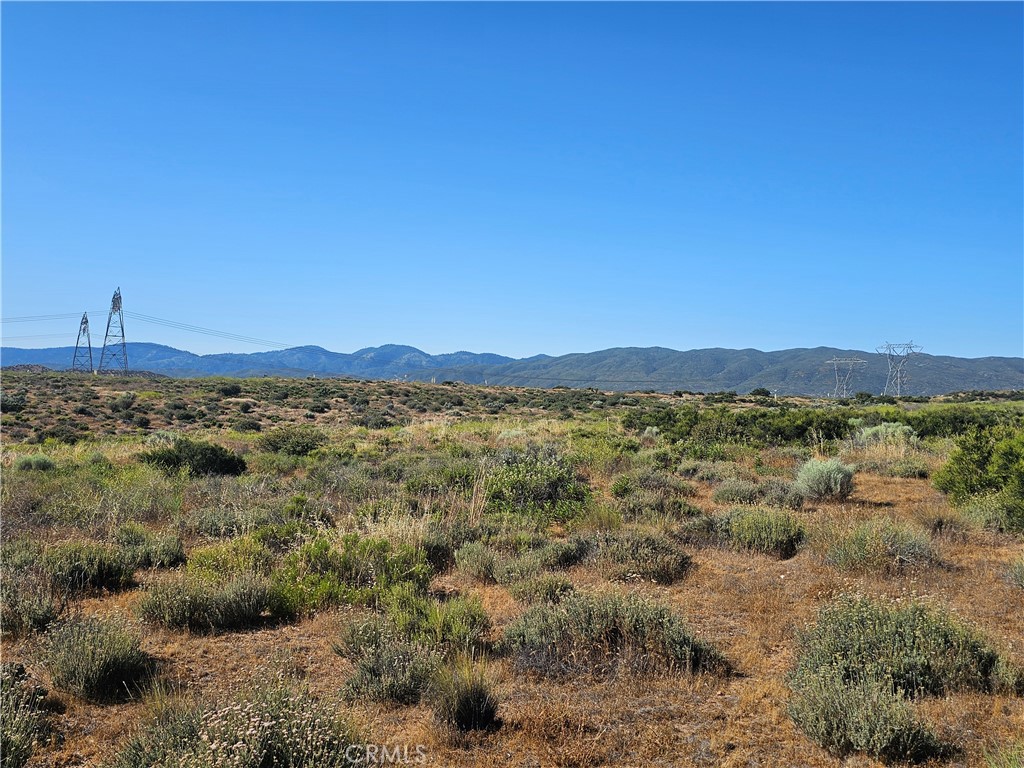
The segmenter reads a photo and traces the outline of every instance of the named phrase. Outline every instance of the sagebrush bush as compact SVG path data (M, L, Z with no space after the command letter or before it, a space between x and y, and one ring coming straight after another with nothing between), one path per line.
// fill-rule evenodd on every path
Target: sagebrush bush
M552 574L544 574L509 585L508 589L513 598L529 603L546 602L556 603L574 591L574 585L566 579L560 576Z
M852 493L854 469L835 459L823 460L811 459L803 464L798 471L794 487L804 498L815 500L843 500Z
M819 526L812 538L814 550L825 562L841 570L866 572L870 571L896 573L906 568L923 566L935 562L936 558L930 538L925 532L902 522L883 517L875 518L849 526L826 524Z
M566 540L549 542L537 550L537 557L542 568L549 569L565 569L570 568L584 561L592 552L595 545L593 539L580 536L574 536Z
M885 761L918 761L943 754L944 749L935 734L915 716L911 706L902 695L867 679L846 681L834 674L800 676L792 683L793 693L788 706L789 713L795 724L814 742L837 756L845 756L853 752L863 752Z
M539 576L542 570L541 560L535 551L531 551L516 557L497 558L493 570L494 578L498 583L507 587Z
M238 574L225 580L193 573L185 573L172 580L159 582L149 587L136 608L141 619L175 629L187 629L194 632L241 629L261 624L268 620L290 618L293 613L287 601L266 578L253 574Z
M950 614L918 601L883 601L855 595L841 595L820 609L816 623L799 635L796 667L789 681L794 693L789 707L791 717L813 740L838 755L860 750L885 760L918 760L940 755L946 750L931 731L914 717L908 699L963 690L1019 692L1024 685L1024 676L998 655L977 632Z
M334 647L334 651L353 662L355 670L344 686L343 693L349 700L364 697L378 701L391 701L402 704L416 704L427 691L440 663L440 654L428 645L403 640L391 623L375 618L346 625Z
M124 589L133 583L135 565L127 554L119 548L108 545L85 541L70 541L52 545L43 551L40 564L43 571L49 575L55 589L71 593L80 592L87 589Z
M1007 572L1010 582L1019 588L1024 589L1024 556L1022 556L1008 566Z
M90 700L100 702L125 699L137 695L141 687L149 678L153 668L151 657L142 650L138 633L121 619L89 617L64 621L50 630L46 637L44 662L56 687Z
M723 519L720 528L730 543L735 547L773 555L783 559L794 557L805 536L805 531L799 519L790 512L768 508L740 508L731 510Z
M431 700L434 719L442 728L463 732L478 730L494 730L501 725L498 716L499 700L489 681L483 664L466 659L460 659L451 667L441 669L435 676L431 686Z
M185 562L185 554L181 537L171 532L157 533L149 531L140 524L130 522L122 525L115 531L114 540L129 562L136 568L154 568L171 567Z
M490 626L490 620L478 598L461 596L440 600L429 597L412 585L405 583L392 587L381 600L382 607L398 633L404 640L432 647L445 652L452 650L473 650L483 646L484 637Z
M191 573L209 576L230 577L246 574L255 574L266 575L270 573L274 562L273 552L268 547L251 536L246 536L221 543L213 544L193 550L188 558L187 569Z
M3 634L18 635L42 631L60 616L66 605L66 590L55 590L52 579L38 568L26 568L19 570L6 569L0 570L0 630Z
M621 534L607 534L599 538L596 553L597 562L605 566L609 578L621 580L641 580L664 584L672 584L683 577L692 564L691 558L670 539L662 534L629 531Z
M738 478L725 478L715 490L712 497L715 502L754 505L760 498L758 484Z
M169 473L176 473L184 469L194 476L215 475L240 475L246 471L246 462L242 457L219 445L178 436L170 447L156 449L140 454L140 460L157 467Z
M459 570L475 580L486 582L491 582L495 580L495 573L496 557L493 551L484 543L478 541L465 544L456 551L454 557L455 563Z
M633 595L590 595L574 591L556 604L540 603L531 606L522 616L507 627L500 644L500 650L511 656L518 667L548 675L556 675L585 672L602 675L624 672L640 674L724 669L724 660L714 649L691 636L680 619L666 608Z
M25 471L52 471L56 466L52 459L42 454L37 455L20 457L16 460L14 465L15 469Z
M973 629L951 614L916 600L896 601L875 600L855 595L841 595L820 610L815 624L800 634L796 680L830 671L846 682L871 679L892 692L902 692L908 696L940 695L959 690L987 691L1002 688L1007 675L999 670L1000 655Z
M28 681L23 665L6 662L0 665L0 760L5 768L21 768L28 763L38 742L42 741L48 730L44 714L40 706L41 694Z

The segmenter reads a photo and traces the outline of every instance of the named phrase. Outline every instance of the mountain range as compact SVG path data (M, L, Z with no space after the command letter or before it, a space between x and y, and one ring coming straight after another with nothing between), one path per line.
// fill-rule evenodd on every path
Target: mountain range
M433 356L411 346L392 345L364 348L350 354L333 352L313 345L266 352L199 355L162 345L138 342L126 344L131 370L144 370L176 377L331 376L428 381L452 380L478 384L545 387L592 387L604 390L725 391L747 392L760 387L782 394L826 395L836 390L836 376L833 358L858 358L867 362L855 367L848 382L848 392L883 392L889 368L884 354L826 347L792 349L766 352L753 349L734 350L717 348L680 351L658 347L642 348L630 347L552 357L545 355L516 359L495 354L461 352ZM1024 357L959 358L918 353L907 360L904 394L931 395L970 390L1024 389ZM4 366L36 364L59 370L70 368L74 347L31 349L1 347L0 360Z

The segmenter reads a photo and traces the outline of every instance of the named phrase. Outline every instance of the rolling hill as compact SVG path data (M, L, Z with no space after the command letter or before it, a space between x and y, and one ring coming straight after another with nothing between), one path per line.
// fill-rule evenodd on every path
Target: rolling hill
M551 357L543 355L522 359L466 352L432 355L410 346L392 345L365 348L346 355L311 345L270 352L200 355L157 344L128 343L128 358L132 368L179 377L224 376L349 376L374 379L451 380L498 385L549 387L593 387L605 390L710 391L736 391L742 393L761 387L784 394L825 395L835 390L835 374L831 358L858 357L868 362L855 371L849 383L849 392L864 391L876 394L884 389L888 368L885 357L871 352L821 347L765 352L753 349L734 350L717 348L680 351L664 348L619 348ZM969 390L1024 389L1024 357L964 358L918 354L907 362L908 381L905 394L930 395ZM74 348L24 349L3 346L0 356L3 366L39 364L55 369L69 368Z

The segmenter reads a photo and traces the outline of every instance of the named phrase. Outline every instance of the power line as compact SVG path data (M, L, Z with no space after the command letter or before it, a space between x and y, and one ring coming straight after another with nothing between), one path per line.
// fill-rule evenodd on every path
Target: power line
M38 322L76 318L81 316L77 313L69 313L31 316L9 317L0 319L0 322L5 323ZM99 312L99 310L93 310L94 312Z
M194 325L124 310L123 315L138 321L168 328L260 346L284 349L296 346L289 344ZM77 313L57 313L46 315L7 317L0 319L4 323L37 323L82 317ZM32 335L4 336L5 339L31 339L67 337L71 334L30 334ZM94 310L94 313L99 314L101 310Z
M219 337L240 342L284 349L296 346L254 337L250 337L228 332L193 325L151 316L129 311L124 311L125 315L133 319L152 324L186 331L199 334Z

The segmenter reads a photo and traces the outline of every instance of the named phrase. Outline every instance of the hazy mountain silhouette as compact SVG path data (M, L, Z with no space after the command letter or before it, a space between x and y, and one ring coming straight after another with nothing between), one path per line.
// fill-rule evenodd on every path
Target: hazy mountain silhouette
M433 356L411 346L393 345L364 348L350 354L332 352L314 345L267 352L199 355L161 345L136 342L127 345L130 368L181 377L220 376L351 376L365 378L406 378L410 380L455 380L496 385L594 387L605 390L712 391L733 390L742 393L761 387L784 394L829 394L836 387L832 357L858 357L868 362L853 373L849 391L882 392L889 367L884 357L872 352L821 347L764 352L753 349L734 350L718 348L680 351L663 348L616 348L596 352L515 359L494 354L461 352ZM965 358L917 354L907 363L908 381L905 394L936 394L967 390L1024 389L1024 357ZM39 364L58 370L70 367L74 348L26 349L3 347L0 351L2 365Z

